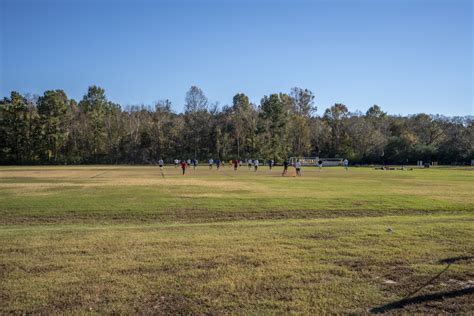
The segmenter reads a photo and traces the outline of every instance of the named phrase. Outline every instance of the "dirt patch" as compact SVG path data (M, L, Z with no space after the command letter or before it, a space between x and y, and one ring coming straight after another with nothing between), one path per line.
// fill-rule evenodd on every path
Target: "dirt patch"
M24 270L28 273L35 274L44 274L61 270L65 267L64 266L52 264L41 264L43 265L39 265L25 268Z
M340 233L339 235L328 233L330 232L314 232L309 235L308 235L305 237L309 239L320 240L334 240L340 237Z
M242 220L268 220L291 219L327 219L347 217L365 217L430 215L439 214L447 214L447 211L418 211L396 210L384 211L370 210L364 211L342 210L280 210L266 211L262 210L258 211L253 210L227 211L201 208L203 209L177 209L162 211L139 211L118 212L97 210L89 210L81 212L70 212L63 214L54 215L40 214L28 214L24 213L20 215L15 212L0 211L0 225L71 224L81 224L144 223L167 223L171 222L188 223L209 223L224 222ZM327 238L316 233L311 237L307 237L312 239ZM449 212L449 214L467 214L461 211L459 212Z
M262 260L252 257L245 255L239 255L232 257L230 260L230 264L247 267L255 268L259 267L264 266L266 262Z
M158 273L174 273L180 271L179 267L171 265L158 265L156 266L140 266L125 268L121 268L114 271L116 273L124 275L154 275Z

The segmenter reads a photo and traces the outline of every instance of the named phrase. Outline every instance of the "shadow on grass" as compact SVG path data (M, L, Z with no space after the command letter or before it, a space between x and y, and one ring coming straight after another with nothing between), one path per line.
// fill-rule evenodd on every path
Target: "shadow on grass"
M411 304L418 304L430 301L456 297L466 295L474 294L474 287L464 288L464 289L445 292L442 292L411 297L440 277L441 275L449 269L451 265L460 261L466 261L474 259L474 256L460 256L456 257L453 257L440 260L439 263L447 264L446 268L445 268L427 282L422 285L422 286L411 292L404 298L400 300L377 307L368 310L372 313L384 313L395 309L399 309Z
M377 307L370 309L370 312L376 314L388 312L395 309L399 309L411 304L418 304L430 301L457 297L465 295L469 295L474 294L474 287L471 287L447 292L441 292L413 297L411 298L407 298L394 302Z
M474 256L459 256L457 257L453 257L444 259L439 261L440 263L449 264L455 263L459 261L466 261L474 259Z

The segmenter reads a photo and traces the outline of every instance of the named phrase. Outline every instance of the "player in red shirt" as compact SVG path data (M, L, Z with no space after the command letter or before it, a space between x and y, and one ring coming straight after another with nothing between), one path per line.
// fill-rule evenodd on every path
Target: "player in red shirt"
M187 163L183 160L181 161L182 175L186 174L185 173L186 167L187 167Z
M234 171L238 171L237 170L239 162L236 158L234 161L233 159Z

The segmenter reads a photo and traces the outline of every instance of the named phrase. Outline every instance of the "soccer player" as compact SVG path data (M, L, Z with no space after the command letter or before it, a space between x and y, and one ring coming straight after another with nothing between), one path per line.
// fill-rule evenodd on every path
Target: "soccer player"
M257 172L259 164L259 163L258 159L256 159L253 161L254 165L254 172Z
M181 162L182 174L183 176L185 173L185 172L187 165L186 161L182 160Z
M216 166L217 170L219 170L221 163L220 159L217 159L216 162Z
M248 169L251 169L253 161L249 159L247 162L248 162Z
M179 163L179 160L177 159L174 160L175 168L178 167Z
M233 159L234 171L238 171L237 170L239 162L236 158L234 161Z
M343 164L346 171L348 170L348 167L349 163L347 159L344 159Z
M319 171L321 171L323 166L323 162L324 161L320 160L319 159L318 164Z
M198 164L198 160L197 159L193 159L193 170L195 170Z
M300 159L298 159L295 164L295 167L297 176L301 176L301 162L298 160Z
M214 162L212 158L210 159L209 160L209 169L212 169L213 163Z
M289 163L288 160L285 160L283 163L283 171L282 176L285 176L287 174L288 168Z
M158 162L159 168L160 168L160 172L162 176L163 178L164 176L163 170L164 168L164 162L161 158Z

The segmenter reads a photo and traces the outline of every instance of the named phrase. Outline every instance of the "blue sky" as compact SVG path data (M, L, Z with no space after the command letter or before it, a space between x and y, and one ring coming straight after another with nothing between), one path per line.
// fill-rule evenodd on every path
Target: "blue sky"
M176 112L183 109L184 95L192 84L201 87L212 102L217 101L222 105L229 104L236 93L244 92L257 104L262 96L275 92L287 92L294 86L311 89L315 94L319 113L334 103L344 103L352 110L364 110L376 103L391 114L425 113L452 115L473 115L473 5L471 0L397 0L270 1L266 0L244 1L151 1L66 0L62 1L20 0L0 0L0 96L8 96L11 90L41 94L46 89L64 89L70 98L79 100L91 84L103 86L109 99L122 105L149 104L162 99L170 99Z

